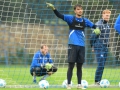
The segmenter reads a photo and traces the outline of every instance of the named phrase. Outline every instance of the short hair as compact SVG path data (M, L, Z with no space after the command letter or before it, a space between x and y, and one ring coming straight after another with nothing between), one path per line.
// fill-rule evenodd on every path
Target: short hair
M107 9L106 9L104 10L103 10L102 14L107 14L105 13L110 14L111 14L111 11Z
M43 49L45 47L49 47L45 44L43 44L43 46L42 44L40 48Z
M78 7L82 8L83 7L79 4L77 4L74 6L74 10Z

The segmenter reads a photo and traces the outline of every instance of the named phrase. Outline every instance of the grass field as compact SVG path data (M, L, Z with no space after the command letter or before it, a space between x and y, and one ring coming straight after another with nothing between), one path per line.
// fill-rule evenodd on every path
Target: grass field
M66 90L68 89L58 88L52 88L46 89L34 88L0 88L0 90ZM84 89L87 90L120 90L120 88L86 88L88 89ZM73 90L79 90L75 88L74 88L70 89ZM78 89L80 90L82 90L82 89Z
M12 89L17 90L33 90L31 89L38 90L43 90L38 87L33 88L32 86L36 85L34 84L32 82L32 76L30 75L29 68L31 66L23 66L19 65L5 66L1 65L0 68L0 78L4 79L5 81L6 79L7 84L6 88L0 88L0 90L14 90ZM119 86L118 88L118 84L120 81L120 72L119 67L110 68L106 67L104 71L103 78L105 78L109 80L112 87L106 88L94 87L90 87L86 90L120 90ZM59 87L66 78L66 74L67 68L63 66L59 66L58 68L58 72L57 72L53 75L47 78L48 81L50 85L54 85L54 87L50 87L49 90L65 90L65 88ZM82 79L84 79L88 81L89 85L93 84L94 82L94 78L95 68L96 70L95 66L92 66L86 67L84 65L83 70L83 74ZM76 70L74 67L73 77L72 78L73 85L77 85ZM42 77L37 77L37 81L40 81L38 80ZM23 88L22 86L30 86L26 88L26 87ZM75 86L73 89L72 87L72 90L76 90ZM37 85L39 84L35 84Z

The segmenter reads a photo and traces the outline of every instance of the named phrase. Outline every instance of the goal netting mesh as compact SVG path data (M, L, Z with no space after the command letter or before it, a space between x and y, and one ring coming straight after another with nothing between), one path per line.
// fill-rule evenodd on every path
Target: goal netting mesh
M61 85L64 80L66 79L67 65L67 58L68 34L69 28L67 24L62 20L56 17L51 9L47 8L46 6L46 2L48 2L54 4L58 11L63 14L74 14L73 10L73 6L77 3L81 4L83 6L84 12L83 17L85 17L89 19L94 23L96 23L100 18L101 20L101 14L104 9L110 9L112 12L111 17L109 22L110 26L110 43L108 56L105 67L102 79L107 79L110 81L111 85L118 87L118 84L120 81L120 39L118 34L113 27L116 19L120 12L120 0L0 0L0 55L0 78L3 79L7 82L7 86L10 87L32 87L33 83L32 82L32 77L30 74L30 65L32 61L32 58L35 52L40 49L40 45L44 43L45 43L49 46L49 51L54 62L56 67L58 67L58 72L57 72L53 75L47 78L51 86L53 85L57 87L57 86ZM94 54L91 50L90 43L89 45L89 40L91 32L91 28L86 28L85 32L86 40L85 38L86 44L86 54L85 59L86 61L83 66L83 74L82 79L87 80L89 84L90 85L94 83L94 76L97 65L96 59ZM76 86L77 82L76 73L76 68L74 68L73 77L72 76L72 81ZM37 77L37 81L39 81L40 77Z

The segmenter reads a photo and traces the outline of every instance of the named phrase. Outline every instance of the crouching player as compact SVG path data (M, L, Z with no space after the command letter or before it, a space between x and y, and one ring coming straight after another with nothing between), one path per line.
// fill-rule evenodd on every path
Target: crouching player
M40 80L40 81L45 79L49 76L56 72L57 70L57 69L53 64L53 62L51 58L49 53L48 52L48 46L46 45L42 45L39 51L38 51L34 54L30 69L30 72L33 77L33 83L34 83L38 82L36 80L36 76L41 77L39 76L43 76Z

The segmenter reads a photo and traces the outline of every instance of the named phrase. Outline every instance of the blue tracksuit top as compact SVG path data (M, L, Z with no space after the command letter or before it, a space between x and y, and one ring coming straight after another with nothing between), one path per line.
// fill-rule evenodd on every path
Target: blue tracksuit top
M101 49L105 47L109 46L109 40L110 28L107 22L106 24L103 23L103 19L99 20L96 24L96 26L101 30L101 34L99 35L97 35L94 33L91 34L90 41L91 46L92 46L96 49Z
M31 65L31 69L33 67L38 67L43 66L47 63L50 62L48 63L53 63L52 59L51 58L49 53L48 53L45 55L42 54L40 50L36 52L33 57Z
M114 27L116 31L120 34L120 15L119 15L116 20Z
M81 46L85 46L85 38L84 31L80 30L69 30L69 33L68 44L76 45ZM72 24L74 16L72 15L64 15L64 21L66 21L68 25ZM87 27L91 27L92 28L94 24L89 20L86 18L84 18L85 22L85 26ZM83 18L77 18L76 16L75 20L77 20L79 22L83 22Z

